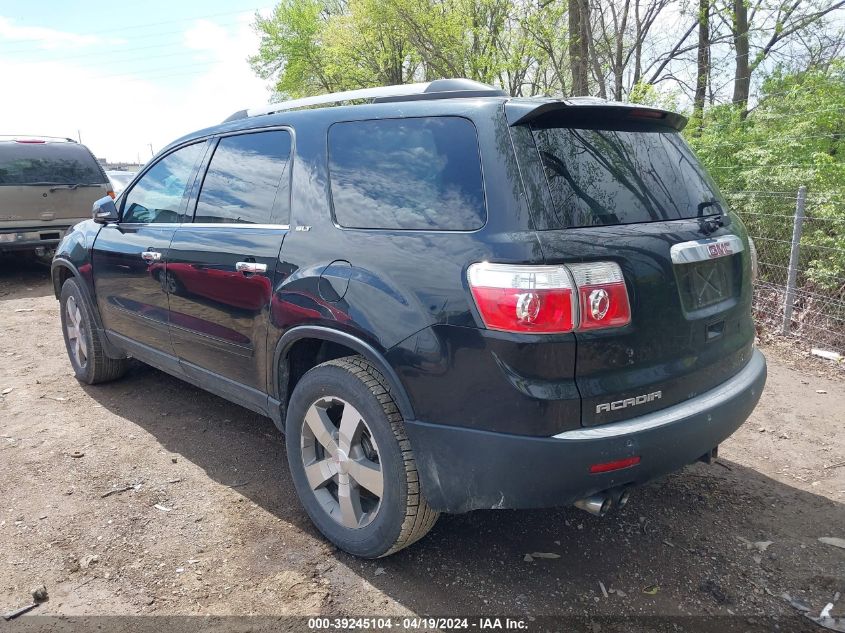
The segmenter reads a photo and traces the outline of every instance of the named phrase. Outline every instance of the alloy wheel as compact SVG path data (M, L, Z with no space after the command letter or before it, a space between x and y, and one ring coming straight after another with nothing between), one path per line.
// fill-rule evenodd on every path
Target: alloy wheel
M85 368L88 360L88 353L83 319L79 305L74 297L70 296L67 300L65 309L66 311L66 330L69 349L77 366L81 368Z
M332 519L344 527L352 529L363 528L374 519L380 508L384 487L384 478L377 445L367 424L358 410L348 402L336 397L325 397L316 401L308 408L302 424L301 439L301 456L309 486L324 510Z

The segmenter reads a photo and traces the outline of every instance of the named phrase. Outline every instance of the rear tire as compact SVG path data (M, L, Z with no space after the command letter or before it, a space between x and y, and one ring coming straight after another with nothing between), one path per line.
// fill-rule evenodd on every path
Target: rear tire
M67 353L77 379L86 384L94 384L114 380L124 375L128 367L128 359L111 359L105 354L101 331L94 327L94 321L89 307L75 278L66 279L62 287L60 298L60 309L62 327Z
M286 437L288 461L296 490L306 512L323 535L340 548L354 555L367 558L376 558L394 553L425 536L440 515L429 507L421 490L414 457L404 429L403 419L391 395L386 381L377 369L361 356L351 356L324 363L308 371L297 384L290 401L286 421Z

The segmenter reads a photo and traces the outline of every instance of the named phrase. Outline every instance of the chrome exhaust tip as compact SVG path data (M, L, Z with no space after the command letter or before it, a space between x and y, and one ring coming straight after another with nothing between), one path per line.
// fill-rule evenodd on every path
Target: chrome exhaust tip
M574 506L595 516L603 517L612 508L612 501L610 497L600 493L586 498L580 499L574 502Z
M621 494L617 502L617 507L620 509L624 507L628 502L630 498L630 490L625 489Z

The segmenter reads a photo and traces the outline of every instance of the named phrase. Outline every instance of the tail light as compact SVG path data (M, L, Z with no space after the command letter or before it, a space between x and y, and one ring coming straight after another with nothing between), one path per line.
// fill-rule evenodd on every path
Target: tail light
M562 266L494 264L484 262L471 265L468 270L469 285L486 328L494 330L528 333L561 333L617 327L629 324L631 315L626 286L619 266L612 262L600 262Z
M666 113L659 110L637 108L639 109L634 109L629 112L629 116L633 118L662 119L666 117Z
M579 330L593 330L627 325L630 321L631 315L626 286L619 265L613 262L598 262L594 263L572 264L568 266L574 278L578 290L580 318Z
M517 332L552 333L573 331L575 322L575 310L573 298L573 284L569 273L564 266L530 266L483 263L470 265L468 272L469 284L482 318L489 329Z
M116 195L114 191L110 189L107 191L107 195L113 199L116 199Z

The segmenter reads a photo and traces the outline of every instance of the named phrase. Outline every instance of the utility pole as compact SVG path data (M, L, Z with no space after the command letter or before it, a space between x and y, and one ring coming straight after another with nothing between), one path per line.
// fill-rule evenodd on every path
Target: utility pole
M791 329L792 315L795 301L797 274L799 265L800 245L803 224L805 216L806 186L799 186L793 226L793 231L787 276L787 280L784 304L784 311L781 331L783 335L789 334Z
M78 141L80 144L82 143L81 138L81 130L78 129L77 131L78 137Z
M154 155L153 145L150 143L148 143L149 149L150 147L151 157L155 156Z

